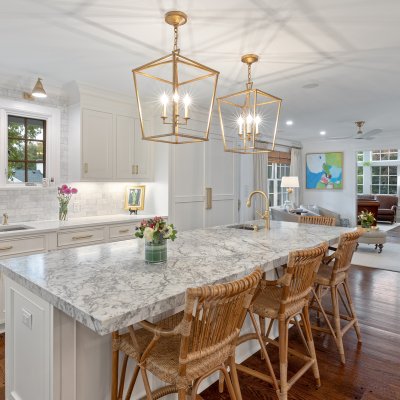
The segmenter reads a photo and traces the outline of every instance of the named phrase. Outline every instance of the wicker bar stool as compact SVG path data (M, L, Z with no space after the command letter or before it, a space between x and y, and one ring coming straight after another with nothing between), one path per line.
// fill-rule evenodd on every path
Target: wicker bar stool
M122 399L128 358L133 358L137 363L125 398L129 399L140 370L142 376L148 400L157 399L172 393L178 393L178 400L184 400L189 393L194 400L200 383L207 377L217 371L223 372L231 399L236 400L241 398L235 363L235 349L237 340L247 312L262 276L261 268L257 268L248 276L233 282L187 289L185 307L179 322L168 319L156 325L146 321L140 323L143 329L134 330L131 326L128 334L120 335L116 331L113 335L113 349L112 400ZM152 392L150 387L147 373L148 371L169 385ZM118 356L120 351L125 354L118 386ZM230 366L232 381L227 371L226 365ZM175 326L171 329L165 328L166 325Z
M345 357L343 343L343 335L353 326L360 344L362 341L359 325L348 284L348 276L353 254L356 248L360 232L356 231L355 232L345 233L340 236L338 247L336 251L330 255L325 257L323 260L316 278L316 285L310 307L317 310L317 320L321 312L328 327L323 327L316 325L312 325L313 330L320 331L331 334L334 338L340 355L341 362L345 365ZM330 292L331 298L331 302L332 310L325 310L322 304L322 297ZM341 314L339 306L339 297L346 313L347 314ZM347 321L342 328L341 320ZM344 294L338 289L342 286ZM332 316L333 322L331 322L328 316Z
M299 223L310 224L333 226L337 225L336 224L336 220L334 217L322 216L300 216Z
M265 361L269 375L252 369L240 364L235 365L238 370L251 375L270 383L275 389L280 400L286 400L290 389L293 385L308 369L312 368L317 385L320 386L320 379L308 311L309 297L319 267L329 245L325 243L319 246L308 249L290 252L285 274L279 279L274 281L262 280L248 312L254 328L255 332L243 335L238 339L238 344L251 340L257 339L260 343L262 357ZM307 352L303 353L288 347L288 332L290 323L296 324ZM279 348L279 356L280 368L279 381L276 377L266 350L266 344L273 344ZM288 353L293 355L303 360L305 364L288 380ZM269 338L274 320L278 320L279 337L278 341ZM265 318L271 319L265 331ZM255 315L259 315L259 325L256 320ZM299 315L303 322L302 327L299 321Z

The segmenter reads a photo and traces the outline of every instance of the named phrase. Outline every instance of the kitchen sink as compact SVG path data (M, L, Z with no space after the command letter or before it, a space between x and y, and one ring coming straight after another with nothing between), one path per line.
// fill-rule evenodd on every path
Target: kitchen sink
M255 225L249 224L238 224L236 225L231 225L227 227L229 228L238 229L249 230L259 230L264 228L264 226ZM255 228L256 226L256 229Z
M0 233L3 232L8 232L24 230L28 229L32 229L34 228L29 226L23 225L3 225L1 226L0 227Z

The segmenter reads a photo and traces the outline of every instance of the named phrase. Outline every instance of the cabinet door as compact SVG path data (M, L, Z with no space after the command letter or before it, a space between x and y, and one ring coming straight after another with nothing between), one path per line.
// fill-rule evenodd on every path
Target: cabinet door
M151 143L147 141L142 140L140 129L140 124L139 120L129 117L117 115L116 138L116 178L120 179L136 180L151 179Z
M136 168L136 179L151 179L152 151L152 143L148 141L142 139L142 136L140 126L140 122L137 118L135 121L135 128L134 151L134 157Z
M134 159L135 139L135 121L133 118L119 115L117 115L116 120L116 179L124 179L131 180L136 178L136 168Z
M86 109L82 109L82 175L83 179L100 180L110 180L113 176L113 115L109 113Z

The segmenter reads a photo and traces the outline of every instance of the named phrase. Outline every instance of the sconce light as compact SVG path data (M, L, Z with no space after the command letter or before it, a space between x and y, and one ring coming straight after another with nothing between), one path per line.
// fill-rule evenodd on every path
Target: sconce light
M24 96L23 94L24 99L30 100L34 100L34 98L46 98L47 96L42 83L42 79L40 78L39 77L31 93L24 92Z

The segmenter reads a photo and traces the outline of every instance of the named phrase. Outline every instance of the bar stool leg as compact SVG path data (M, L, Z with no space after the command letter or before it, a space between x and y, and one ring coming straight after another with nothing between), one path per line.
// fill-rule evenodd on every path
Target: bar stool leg
M287 321L283 319L279 319L279 349L280 371L280 392L279 396L280 400L287 400L288 390L287 380L288 358L288 328Z
M235 357L234 355L230 357L229 364L231 377L233 388L234 388L237 400L242 400L240 385L239 381L236 366Z
M355 320L354 327L357 337L359 343L362 343L361 333L360 328L353 303L350 291L348 286L347 277L344 281L343 285L345 293L350 309L352 318Z
M316 354L315 347L312 334L310 318L309 317L309 308L307 303L304 308L304 310L302 314L302 319L304 322L304 329L310 355L314 361L312 367L317 387L321 387L321 383L319 371Z
M331 286L331 295L332 303L334 318L334 322L336 334L336 341L342 365L343 364L345 364L345 359L344 348L343 344L341 327L340 314L339 304L337 291L338 289L336 285L335 286Z

